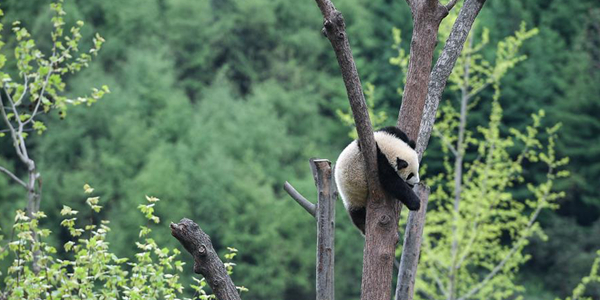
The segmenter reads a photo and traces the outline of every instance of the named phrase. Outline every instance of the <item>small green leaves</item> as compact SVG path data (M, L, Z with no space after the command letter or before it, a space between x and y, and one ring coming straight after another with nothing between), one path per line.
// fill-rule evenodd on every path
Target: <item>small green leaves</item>
M94 190L89 184L85 184L83 188L85 193L87 194L91 194Z
M89 197L91 198L87 198L86 203L94 212L99 213L102 207L102 206L97 205L99 201L99 197Z
M78 48L82 38L81 29L84 25L84 21L78 21L65 35L64 28L65 23L64 18L65 13L62 0L56 0L50 6L53 13L52 19L53 29L51 33L52 43L52 49L46 53L39 49L29 31L18 21L12 22L12 30L17 42L13 49L14 57L18 71L18 79L14 80L6 73L0 73L3 84L0 88L7 95L9 106L14 106L19 109L6 109L12 114L7 116L5 121L11 122L14 128L20 128L17 132L16 140L26 137L26 132L32 130L40 134L47 130L45 124L34 119L42 112L47 113L54 109L59 110L62 119L66 116L67 105L75 105L83 103L90 105L103 97L110 90L105 86L99 89L93 89L90 96L75 97L76 100L69 101L59 93L65 91L66 85L62 78L66 72L77 72L88 66L92 59L102 47L104 40L100 35L96 34L93 38L93 47L87 52L80 52ZM7 59L3 53L0 57L0 68L2 68ZM27 104L32 108L29 112L24 108ZM5 43L0 40L0 49Z
M74 211L71 207L64 205L61 211L60 212L61 215L66 216L71 215L75 215L79 212L75 210Z
M34 121L33 124L33 129L40 135L47 129L43 122L39 121Z

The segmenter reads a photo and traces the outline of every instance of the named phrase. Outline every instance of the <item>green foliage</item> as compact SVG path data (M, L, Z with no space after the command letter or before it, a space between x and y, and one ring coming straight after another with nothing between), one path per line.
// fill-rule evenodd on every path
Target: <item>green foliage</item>
M571 296L566 298L565 300L573 300L577 299L586 300L592 300L592 297L583 297L587 286L593 283L600 284L600 251L597 252L598 257L594 261L591 268L589 275L582 278L581 283L577 285L573 292Z
M63 244L63 248L67 258L61 258L60 251L45 242L34 239L32 232L36 232L42 240L49 238L51 231L39 226L39 220L47 216L39 211L33 219L26 216L22 210L17 211L12 231L16 238L11 240L0 250L0 259L6 259L11 252L13 256L12 263L4 273L5 289L0 295L4 299L39 299L43 298L106 299L179 299L184 290L179 273L183 272L184 263L178 259L180 252L176 249L162 248L149 236L152 230L149 226L140 226L139 239L135 244L138 250L133 259L119 258L110 247L107 237L111 229L107 220L94 221L103 207L99 205L99 197L90 197L85 201L89 210L89 216L85 216L77 210L65 205L60 212L64 219L59 224L70 233L70 240ZM149 222L159 224L159 219L154 213L154 207L160 199L146 196L147 204L141 204L138 208ZM204 278L194 279L198 284L192 287L199 299L216 299L204 290L207 285ZM229 252L225 257L227 272L231 274L235 264L231 262L237 252L235 248L228 248ZM40 251L37 262L42 270L36 274L30 267L34 258L33 251ZM86 184L83 191L89 195L95 190ZM247 288L239 287L240 291L247 291Z
M489 42L489 32L484 28L479 43L474 43L474 34L470 36L449 80L451 90L460 92L459 110L449 100L440 109L434 131L441 141L443 156L443 172L429 177L427 182L432 188L416 287L417 295L425 298L474 299L508 299L516 296L525 289L513 279L521 267L530 257L522 252L532 236L545 237L537 221L540 212L545 208L557 209L556 200L564 196L564 192L554 192L553 185L555 180L568 175L568 171L560 170L569 160L556 158L555 142L558 125L546 130L546 143L541 142L540 126L544 110L532 115L533 123L522 130L511 128L508 136L502 134L501 125L503 112L499 103L501 78L526 57L518 53L524 41L537 34L537 29L527 30L523 22L518 31L498 43L494 62L490 63L481 52ZM494 93L491 103L491 112L486 126L467 126L467 117L480 101L480 94L489 86L493 86ZM527 174L527 169L546 168L545 180L536 181ZM528 198L522 200L514 194L525 187L528 191Z
M473 133L467 130L464 149L473 149L477 155L475 159L465 162L463 172L458 174L462 179L458 196L455 183L456 167L450 160L451 154L447 147L443 148L447 154L445 164L446 172L430 178L428 184L434 187L431 195L417 285L417 290L434 297L441 297L450 294L457 298L462 297L481 299L504 299L512 297L524 289L513 280L521 265L530 258L522 252L530 237L544 234L536 221L541 210L545 208L556 208L556 200L565 194L553 191L553 181L568 174L558 170L567 163L567 159L557 159L555 155L555 134L558 127L549 128L546 132L549 136L545 145L539 139L539 129L542 112L532 116L534 123L523 132L513 129L510 136L503 137L500 133L502 110L495 100L488 127L478 127L477 131L482 135L481 139L473 138ZM458 129L457 117L461 116L448 105L442 109L443 118L436 125L445 137ZM532 168L536 163L547 167L546 181L535 183L526 181L526 168ZM523 202L517 201L510 191L526 185L531 196ZM519 155L510 156L511 148L521 145Z
M13 22L12 27L16 42L14 49L14 58L19 76L11 76L3 67L7 57L0 53L0 80L2 80L2 89L8 99L2 101L2 113L5 113L4 102L6 101L12 112L4 115L9 128L14 128L11 133L25 138L28 134L22 131L27 130L29 126L40 135L47 129L43 122L35 119L41 112L46 113L55 108L61 117L65 118L68 105L92 104L104 96L110 89L105 85L98 89L94 87L89 95L69 98L63 95L67 84L62 80L66 73L75 73L88 66L93 56L96 56L105 40L97 33L93 39L93 45L87 53L79 53L79 47L82 37L81 30L84 24L81 20L69 29L69 34L65 34L65 26L63 0L58 0L50 5L53 15L51 19L53 29L51 33L52 47L48 54L38 48L29 31L21 25L20 21ZM0 40L0 49L5 43ZM28 106L30 111L23 112Z
M164 222L186 217L202 221L220 254L227 253L226 244L241 249L233 281L252 287L245 299L314 299L314 229L314 222L284 194L280 185L287 179L309 198L315 190L306 162L311 157L334 158L349 141L349 127L341 126L336 112L349 109L345 91L331 46L321 34L322 17L313 1L255 0L200 1L190 0L89 0L64 2L64 36L83 19L79 49L92 49L95 31L107 38L93 64L79 73L64 73L65 91L59 93L73 100L90 92L88 87L108 85L111 91L90 110L68 108L69 117L64 120L54 113L38 115L48 130L28 144L43 178L43 209L49 216L41 224L55 233L43 240L60 250L68 240L68 232L57 224L63 204L81 212L90 210L80 198L80 186L88 182L102 192L103 207L96 219L110 219L113 230L107 238L116 257L133 257L139 250L129 242L138 238L138 226L148 221L134 209L145 194L158 195L164 208L154 212ZM557 142L557 157L569 156L571 176L555 183L556 189L568 192L557 214L548 210L539 217L549 242L535 240L526 250L532 257L515 280L529 288L529 278L545 293L565 298L588 271L599 243L590 237L600 228L598 220L599 195L594 183L598 170L594 141L600 134L594 124L598 90L596 17L597 1L487 1L473 35L479 45L484 28L489 28L488 45L495 45L520 29L522 20L541 32L524 43L518 55L528 55L501 79L502 90L499 100L504 111L500 136L508 136L508 126L523 130L530 123L530 115L543 107L547 114L541 127L561 122L561 137ZM396 89L402 85L402 70L389 62L401 51L408 52L412 21L406 1L378 1L336 0L336 6L343 12L361 80L372 83L374 109L396 117L400 100ZM345 214L338 213L336 236L336 274L336 293L339 299L359 299L363 241ZM17 19L29 32L37 48L49 57L52 46L50 19L53 15L45 1L3 0L2 7L7 14L1 20L7 30ZM11 228L14 211L24 207L22 188L5 175L0 176L0 227ZM492 83L473 99L481 98L479 106L469 112L469 127L488 126L494 89ZM14 154L8 131L0 127L0 165L25 177ZM13 33L3 36L6 64L2 70L18 82L18 71L13 51L19 42ZM444 171L441 140L433 139L426 153L427 175ZM156 244L172 248L177 244L165 227L152 227ZM525 179L542 180L546 170L525 167ZM490 62L495 60L497 47L485 46L477 53ZM444 99L460 99L460 89L446 89ZM193 273L186 267L180 281L187 286ZM404 35L402 41L395 43L392 28L398 28ZM512 194L521 201L528 192L525 188ZM442 27L450 27L456 13L443 20ZM449 30L443 28L438 49L442 45ZM587 288L586 293L597 298L598 289ZM515 154L520 150L520 142L515 140ZM467 159L477 155L467 148ZM475 139L482 136L474 129Z

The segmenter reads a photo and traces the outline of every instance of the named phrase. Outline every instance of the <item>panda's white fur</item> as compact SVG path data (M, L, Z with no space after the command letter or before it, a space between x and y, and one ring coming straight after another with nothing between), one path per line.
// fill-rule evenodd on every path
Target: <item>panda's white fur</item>
M365 207L367 199L368 193L364 159L358 146L358 140L351 143L342 151L337 160L335 167L335 181L344 204L347 210L359 207ZM374 134L374 138L382 153L387 157L388 161L401 178L409 184L413 185L419 182L419 162L417 152L405 142L399 138L387 132L377 130ZM398 170L397 161L397 157L402 159L408 163L408 167ZM414 175L407 181L407 177L412 173Z

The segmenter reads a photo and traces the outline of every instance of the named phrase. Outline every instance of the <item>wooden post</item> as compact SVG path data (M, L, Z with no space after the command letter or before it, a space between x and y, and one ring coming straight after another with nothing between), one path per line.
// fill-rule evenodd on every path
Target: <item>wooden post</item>
M333 177L333 171L330 160L311 158L310 165L318 195L317 205L315 205L304 197L287 181L284 185L284 190L302 207L311 215L316 218L317 228L316 278L316 288L317 300L334 300L334 248L335 226L335 202L337 198L337 191Z
M316 220L317 218L317 245L316 268L316 300L334 300L334 248L335 226L335 201L337 197L336 187L333 178L333 171L329 160L319 159L311 160L311 165L314 166L315 182L318 192L318 198Z

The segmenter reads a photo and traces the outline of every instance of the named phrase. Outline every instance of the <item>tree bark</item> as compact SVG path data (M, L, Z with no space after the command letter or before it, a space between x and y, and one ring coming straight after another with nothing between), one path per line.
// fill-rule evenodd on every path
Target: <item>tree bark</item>
M411 140L417 140L427 92L427 86L426 84L429 80L434 51L437 43L437 37L439 25L442 19L448 15L448 9L436 0L409 0L408 3L411 9L414 24L411 42L409 64L402 102L398 117L397 124L408 136Z
M220 300L241 300L240 296L223 263L215 251L208 235L202 231L198 225L189 219L184 218L177 224L171 223L170 227L173 236L178 239L183 246L194 258L194 272L203 275L216 296Z
M316 288L317 300L334 300L334 249L335 227L335 201L337 197L336 187L333 178L333 171L329 160L310 160L316 175L315 182L318 192L317 215L316 213L317 223L317 245L316 268Z
M421 158L428 145L440 100L448 79L455 64L462 51L462 49L477 15L478 15L486 0L466 0L459 13L458 17L454 24L450 34L438 59L431 73L428 85L427 96L425 100L425 106L420 126L419 136L417 142L417 151Z
M403 247L403 254L401 257L395 297L396 300L405 299L412 299L414 292L414 287L416 276L416 271L420 255L420 251L410 251L404 254L404 250L416 249L420 249L422 241L423 230L425 223L425 217L430 190L427 186L423 184L416 185L416 194L421 200L421 206L420 210L410 213L405 233Z
M395 249L398 239L397 224L400 208L399 202L387 196L382 190L378 182L378 175L376 165L376 153L373 132L361 84L354 61L345 29L345 24L342 14L338 11L330 0L316 0L324 18L324 33L332 45L338 61L355 121L360 148L365 160L367 183L369 191L367 208L365 245L363 257L362 295L360 299L387 300L391 298L391 290L392 272Z
M416 149L420 159L421 159L429 141L435 120L436 114L442 94L452 70L457 60L461 53L464 44L475 20L486 0L466 0L454 25L440 56L437 61L433 69L429 78L428 88L418 132L417 146ZM398 275L399 279L396 292L396 300L412 300L414 293L414 279L416 276L417 264L401 264ZM426 210L415 212L410 212L408 221L406 227L408 233L410 228L424 224L426 215ZM420 251L421 243L405 243L403 247L401 261L406 260L410 257L418 257ZM406 276L402 274L409 274L413 278L407 283L411 286L406 292L400 291L406 283L401 283L399 278ZM403 99L403 107L405 104L406 99ZM401 112L398 122L400 123ZM421 235L417 238L421 239Z
M284 190L302 207L310 214L316 218L317 224L316 286L317 300L334 300L334 256L335 220L335 201L337 198L337 193L330 161L325 159L320 159L310 158L310 165L318 195L317 206L309 201L293 188L287 181L284 185Z

